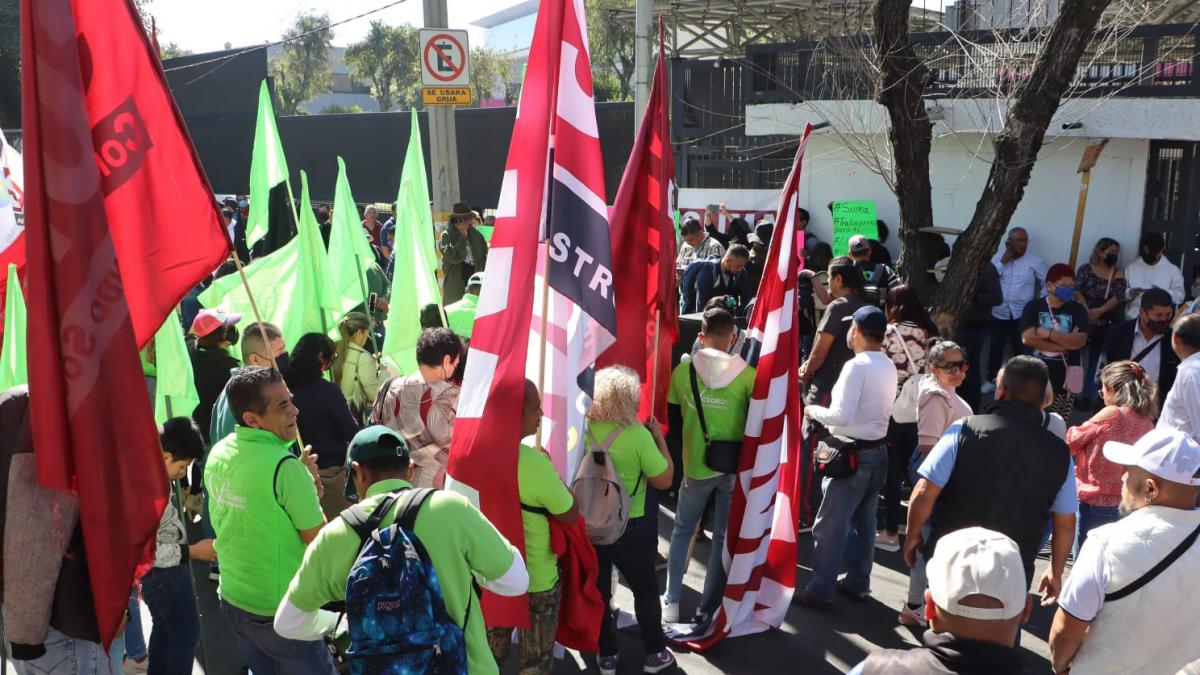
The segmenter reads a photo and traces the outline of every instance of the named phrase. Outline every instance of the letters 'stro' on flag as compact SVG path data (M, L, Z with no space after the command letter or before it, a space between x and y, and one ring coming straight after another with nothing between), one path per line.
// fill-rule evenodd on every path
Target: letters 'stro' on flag
M136 10L129 0L21 0L24 148L26 156L26 279L29 321L28 359L33 440L40 484L56 490L76 492L99 633L106 646L116 637L138 566L148 564L168 488L160 454L158 436L138 354L186 293L226 258L231 247L218 208Z
M607 220L590 70L581 1L545 0L540 6L501 193L457 418L448 471L453 488L471 497L507 538L522 550L524 541L517 488L516 461L520 439L514 420L520 418L526 373L537 379L541 335L531 335L531 329L540 330L540 284L534 281L549 261L547 364L545 373L546 445L562 472L565 461L568 409L583 423L570 393L587 389L579 382L616 329ZM488 593L483 600L489 626L529 626L527 598L499 598ZM548 252L538 241L549 239Z
M795 585L799 507L801 398L798 380L799 348L797 281L801 251L797 250L796 219L801 168L812 125L806 125L791 172L782 192L773 236L756 305L749 325L749 338L760 340L761 349L752 401L749 409L742 455L729 517L723 559L727 575L726 593L708 632L684 643L694 649L705 651L726 636L738 636L756 633L780 626L789 607Z
M624 365L636 371L643 381L640 414L643 420L653 416L665 424L672 349L678 334L678 311L675 270L676 244L673 197L675 174L668 113L669 93L665 63L660 38L660 52L645 113L610 216L613 235L612 245L618 326L617 341L598 360L597 367Z

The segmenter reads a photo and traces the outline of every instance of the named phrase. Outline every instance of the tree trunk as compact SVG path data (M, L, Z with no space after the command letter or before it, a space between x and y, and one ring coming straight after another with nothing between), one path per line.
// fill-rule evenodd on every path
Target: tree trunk
M933 317L944 336L957 336L962 315L974 299L980 270L994 254L1023 195L1050 122L1075 75L1078 61L1091 40L1102 13L1112 0L1064 0L1026 80L1020 87L1006 115L1004 125L994 142L995 156L987 182L969 225L957 242L943 281L933 296ZM906 279L916 281L917 265L907 259L922 255L910 222L930 222L928 140L923 155L914 158L906 144L914 142L912 138L899 139L898 129L929 132L928 119L921 108L922 128L910 120L896 121L915 109L907 89L898 86L895 90L884 87L877 99L888 108L891 119L897 181L902 218L902 265ZM909 3L895 0L875 0L876 49L885 84L898 73L914 83L917 73L925 73L924 67L912 71L906 26ZM903 31L904 45L897 49L883 49L884 38L894 38ZM920 205L923 198L925 221L905 213L905 208ZM921 193L915 197L906 194L915 191Z
M924 298L930 298L933 290L926 272L931 266L925 258L921 229L932 225L930 158L933 125L927 115L922 95L930 79L930 74L924 63L917 57L910 43L908 21L911 0L874 0L874 46L880 71L876 97L876 101L887 109L890 121L889 137L894 153L895 178L900 215L899 236L902 252L898 269L903 279Z

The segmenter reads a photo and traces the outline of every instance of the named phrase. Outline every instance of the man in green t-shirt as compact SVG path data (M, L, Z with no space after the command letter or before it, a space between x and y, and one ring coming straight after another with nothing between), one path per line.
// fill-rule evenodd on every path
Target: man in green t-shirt
M329 654L320 640L292 641L275 633L271 626L276 609L294 572L299 566L308 545L326 522L319 503L320 482L317 476L315 454L298 461L287 449L298 437L297 421L298 411L280 372L259 366L246 366L233 375L225 391L236 422L234 432L214 445L204 469L204 482L209 495L209 510L222 572L218 589L221 610L234 632L245 664L255 673L294 673L326 675L335 671Z
M466 292L460 300L445 307L446 316L450 329L463 338L470 339L472 335L472 330L484 276L484 272L475 272L468 281Z
M525 565L517 551L465 497L448 491L437 491L428 498L415 519L414 534L429 554L440 586L447 613L465 631L469 673L498 673L496 662L490 653L479 600L471 581L476 578L487 589L505 597L525 594L529 581ZM339 615L320 609L326 604L345 600L347 579L361 548L361 541L349 524L339 517L324 527L307 551L276 612L274 629L279 635L299 640L315 640L334 629ZM387 493L411 489L412 467L407 443L391 429L377 425L360 431L350 443L347 459L350 477L347 482L347 497L352 500L360 494L363 507L368 513L383 501ZM381 522L381 528L394 523L400 501Z
M521 675L550 674L553 666L553 648L557 631L561 590L556 556L551 548L549 517L565 525L572 525L578 518L578 510L572 494L561 479L548 453L521 445L518 458L518 486L525 539L525 559L529 577L529 603L531 628L519 630L518 671ZM527 379L521 423L521 437L527 437L536 433L542 413L540 395L535 384ZM488 639L494 656L501 667L506 662L511 644L511 627L497 627L488 629Z
M706 624L721 602L725 584L722 552L735 475L718 473L707 466L705 436L692 383L694 372L705 424L711 441L739 441L743 438L756 372L739 356L730 353L737 335L734 317L725 309L713 308L703 314L700 338L703 348L688 362L680 364L672 374L668 396L672 428L682 427L684 478L679 492L676 516L668 556L667 590L663 598L663 622L679 622L679 599L691 541L710 498L715 498L712 540L701 603L692 623Z

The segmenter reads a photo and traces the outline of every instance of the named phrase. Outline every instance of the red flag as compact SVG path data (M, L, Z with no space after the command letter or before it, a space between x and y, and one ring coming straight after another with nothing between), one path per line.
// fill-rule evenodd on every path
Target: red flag
M794 589L799 511L801 401L798 378L800 337L798 327L797 277L802 265L796 227L801 168L812 125L806 125L789 177L782 192L773 235L756 304L748 329L748 338L758 340L762 345L727 529L723 561L728 577L723 601L707 632L674 640L700 652L708 649L725 637L757 633L780 626L789 607Z
M644 420L653 416L665 424L672 352L679 331L675 273L676 239L672 206L675 176L668 112L669 90L662 43L660 19L659 55L645 112L610 215L618 329L616 342L599 360L596 366L625 365L636 371L643 381L640 415Z
M608 222L586 30L579 0L545 0L540 6L506 167L486 271L487 282L481 294L449 461L450 486L471 498L510 541L524 550L516 469L520 435L518 425L526 376L542 380L545 416L541 427L545 448L563 474L569 474L572 457L577 461L583 421L579 401L591 399L588 373L616 332L616 318ZM527 598L502 598L486 593L483 604L488 626L530 626Z
M31 414L39 480L47 488L77 492L99 630L105 645L116 636L139 563L147 562L168 493L155 426L137 352L153 335L188 290L226 258L231 248L210 189L135 8L129 0L21 0L26 219Z

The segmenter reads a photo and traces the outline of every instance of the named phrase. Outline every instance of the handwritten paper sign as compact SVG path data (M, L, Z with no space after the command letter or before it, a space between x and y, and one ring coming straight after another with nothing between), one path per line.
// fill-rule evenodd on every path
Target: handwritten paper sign
M840 256L847 255L849 250L848 240L855 235L862 235L870 239L878 237L876 207L873 201L865 201L835 201L832 206L834 239L832 245L834 256Z

